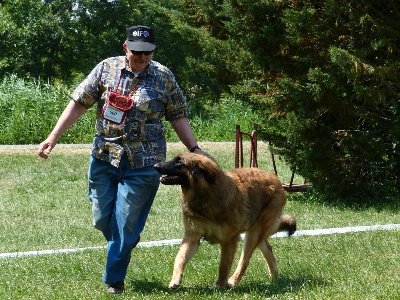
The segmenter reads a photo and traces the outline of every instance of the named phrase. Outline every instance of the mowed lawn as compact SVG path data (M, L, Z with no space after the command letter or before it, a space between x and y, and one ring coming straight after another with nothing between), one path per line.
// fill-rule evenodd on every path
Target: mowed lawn
M113 299L117 297L108 294L101 280L106 254L105 248L80 251L75 253L9 257L6 253L105 246L103 236L91 226L91 208L86 196L87 190L87 171L90 146L75 146L71 147L59 145L47 160L40 159L36 154L36 147L17 148L13 147L0 148L0 253L4 255L0 259L0 299ZM168 290L174 259L179 247L175 245L145 248L141 246L134 250L126 281L126 294L117 296L121 299L400 299L399 285L400 279L400 230L389 230L327 235L274 238L270 240L278 263L279 277L274 283L269 277L266 265L259 250L255 252L247 272L239 285L233 289L221 290L213 287L218 268L219 246L203 243L185 271L182 287L174 292ZM376 206L367 206L320 203L312 192L289 194L285 212L292 214L298 219L298 230L400 223L399 203L394 201L386 205L380 204L386 199L376 199ZM182 231L179 188L175 186L161 186L142 236L141 242L176 239L182 238ZM234 143L199 143L203 148L216 158L224 170L234 167ZM259 143L259 159L260 169L273 170L266 145ZM283 181L288 181L291 174L285 163L278 160L278 170ZM168 158L186 149L179 144L169 144Z

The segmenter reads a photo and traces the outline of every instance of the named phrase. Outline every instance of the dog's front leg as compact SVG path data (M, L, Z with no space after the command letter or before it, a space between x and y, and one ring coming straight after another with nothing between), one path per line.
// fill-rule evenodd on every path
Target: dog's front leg
M233 262L236 252L238 245L239 236L237 236L228 241L224 243L221 243L221 253L218 278L217 277L216 286L222 288L228 288L232 286L228 283L229 273L230 273Z
M199 250L200 239L195 239L188 237L184 237L181 244L179 251L175 259L174 266L173 275L169 287L170 289L175 290L179 288L181 284L183 272L185 267L189 261L195 254Z

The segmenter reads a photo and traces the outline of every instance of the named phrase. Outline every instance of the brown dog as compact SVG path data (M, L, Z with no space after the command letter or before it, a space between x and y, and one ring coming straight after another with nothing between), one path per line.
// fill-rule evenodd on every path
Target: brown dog
M220 243L221 251L219 270L216 286L226 288L238 284L247 269L251 255L256 247L260 249L268 265L271 276L275 277L277 273L277 264L270 245L266 239L278 231L288 231L290 236L296 229L296 222L293 216L281 214L286 201L286 194L280 181L275 174L266 172L256 168L234 169L225 173L214 160L206 156L192 153L181 153L170 161L156 164L155 168L162 176L161 183L168 185L181 185L184 229L184 236L178 253L175 260L173 275L169 285L169 289L177 289L181 284L183 271L188 262L198 250L202 238L212 243ZM241 257L236 270L229 279L229 275L240 238L241 232L246 232Z

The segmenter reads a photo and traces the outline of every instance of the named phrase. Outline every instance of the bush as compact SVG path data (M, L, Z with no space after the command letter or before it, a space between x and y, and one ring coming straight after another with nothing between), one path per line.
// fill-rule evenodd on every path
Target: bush
M0 144L16 145L23 144L38 144L46 138L53 128L69 101L71 89L60 83L43 83L35 79L20 79L15 74L4 78L0 85L0 132ZM235 141L235 125L239 124L251 130L253 123L261 122L261 118L252 112L250 106L230 97L226 96L217 103L213 101L204 102L202 107L192 110L192 114L189 118L196 138L200 141ZM59 139L59 143L69 144L80 143L92 143L95 124L95 110L92 108L69 130ZM166 137L169 142L180 141L168 122L164 122L167 130Z
M56 123L61 113L69 102L69 89L61 83L49 84L51 83L43 83L39 80L33 79L22 79L13 74L5 77L0 85L0 130L2 133L0 137L0 144L18 145L21 144L35 144L39 143L45 139L51 131ZM88 113L81 118L68 132L59 139L59 143L89 143L92 141L94 129L94 113Z

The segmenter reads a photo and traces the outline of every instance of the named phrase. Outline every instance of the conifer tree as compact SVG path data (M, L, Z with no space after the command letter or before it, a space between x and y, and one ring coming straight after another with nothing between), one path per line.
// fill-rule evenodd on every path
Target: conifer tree
M276 0L252 1L246 0L196 1L184 0L182 8L188 7L186 21L192 26L192 39L201 27L203 39L197 46L208 57L207 62L222 67L215 73L219 86L226 85L236 96L252 103L257 110L265 113L269 120L260 126L282 156L302 175L309 179L317 190L346 198L377 195L383 193L398 192L400 184L400 52L400 22L399 4L394 0L334 0L322 1ZM205 3L212 3L213 10L207 10Z

